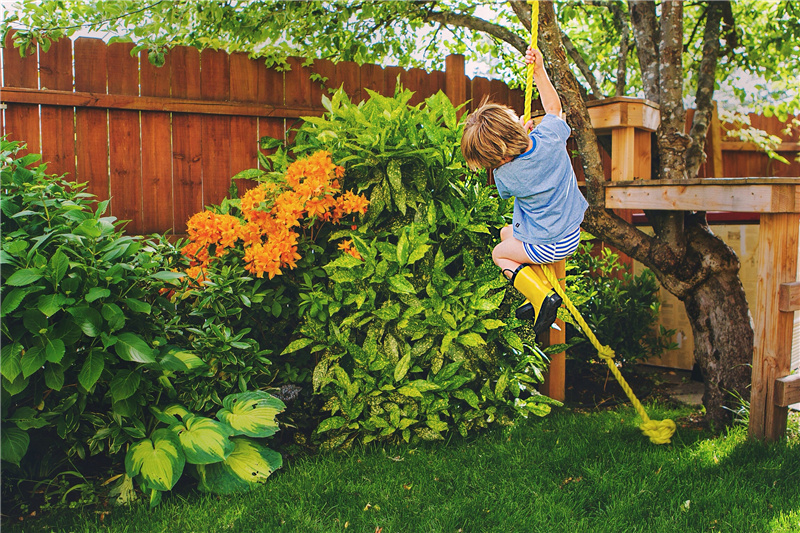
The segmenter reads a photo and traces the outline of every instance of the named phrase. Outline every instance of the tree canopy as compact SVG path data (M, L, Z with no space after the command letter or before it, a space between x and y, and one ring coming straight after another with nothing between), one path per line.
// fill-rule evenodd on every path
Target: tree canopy
M402 2L336 1L266 1L236 0L166 1L118 0L104 1L24 0L13 4L4 17L4 29L14 28L16 44L24 49L33 41L43 42L86 29L108 35L113 40L134 41L138 50L147 49L154 64L163 61L163 52L176 45L244 51L278 65L289 55L347 61L385 63L441 69L446 54L459 53L488 66L488 74L514 85L523 79L520 55L527 43L527 26L520 22L519 2L432 0ZM739 103L787 116L800 109L796 78L800 65L800 4L792 1L751 0L721 3L721 48L715 78ZM555 3L562 39L574 72L589 98L612 96L645 96L631 19L632 3L615 0L570 0ZM713 3L697 1L685 4L683 37L685 74L684 93L688 97L696 92L699 67L703 57L703 28Z

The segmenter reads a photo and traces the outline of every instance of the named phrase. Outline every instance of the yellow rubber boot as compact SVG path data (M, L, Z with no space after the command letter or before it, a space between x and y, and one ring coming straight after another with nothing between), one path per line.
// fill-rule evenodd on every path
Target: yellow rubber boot
M516 316L520 319L534 320L534 331L537 336L548 330L555 320L558 309L561 305L562 299L554 290L544 275L544 273L539 265L521 265L514 273L511 279L513 285L518 290L528 299L517 311Z

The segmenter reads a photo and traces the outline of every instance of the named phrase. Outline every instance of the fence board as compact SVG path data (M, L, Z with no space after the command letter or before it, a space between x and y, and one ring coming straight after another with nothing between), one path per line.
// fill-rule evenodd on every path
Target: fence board
M203 195L205 205L218 204L227 195L230 184L230 151L231 117L223 116L203 116L201 119L202 141ZM207 49L201 52L201 95L203 99L222 101L227 101L230 97L230 66L228 53Z
M368 89L380 94L385 94L385 86L384 69L378 65L370 64L365 64L361 66L361 87ZM365 98L367 95L366 91L364 91Z
M19 154L34 153L40 152L39 106L27 104L9 104L5 112L5 127L9 139L28 143L26 149ZM5 45L2 50L4 79L6 86L38 89L37 57L36 53L21 58L19 49L13 47L13 32L8 31Z
M323 96L331 97L330 90L335 90L339 88L339 83L336 78L336 66L331 60L315 60L312 69L313 73L321 77L322 80L311 82L311 89L310 102L321 103Z
M41 121L43 126L41 130L41 144L42 160L48 163L48 172L59 175L67 174L66 178L74 181L76 172L75 159L74 109L70 107L62 107L41 105ZM68 39L62 39L53 42L46 53L39 48L39 69L41 86L48 89L72 91L73 82L72 67L72 42Z
M253 169L258 167L258 119L254 117L231 117L230 158L230 175L233 176L246 169ZM256 62L252 61L243 53L235 53L230 55L230 100L244 102L258 103L259 79L259 74ZM237 186L243 191L251 187L254 183L249 180L237 180Z
M385 93L386 96L393 97L396 91L397 83L399 79L402 79L402 75L406 71L402 68L397 66L387 66L384 70L385 88L386 92Z
M183 113L175 113L172 120L173 128L173 202L174 230L176 234L186 233L186 223L192 215L202 210L204 203L202 183L201 142L201 116ZM197 49L186 47L176 47L171 50L171 95L178 98L200 98L200 55Z
M352 103L357 103L364 99L366 95L361 96L361 69L355 62L341 62L336 65L336 73L334 79L335 89L342 85L345 91ZM320 100L315 100L310 103L315 106L320 104Z
M174 231L173 206L171 122L169 113L150 111L141 111L142 175L143 233L147 234L155 232ZM164 66L156 67L150 63L146 52L142 51L139 56L141 91L142 96L157 96L168 97L170 93L172 54L166 54Z
M109 178L108 155L109 146L107 120L107 111L103 109L77 108L76 113L76 129L77 181L88 182L88 191L96 196L99 201L109 199ZM106 79L107 47L100 39L80 38L74 42L74 60L75 90L106 94Z
M130 220L126 231L140 235L143 231L143 221L141 159L142 151L140 141L139 111L110 110L108 119L109 125L109 146L111 214L121 220ZM113 43L108 45L108 93L139 96L139 85L138 57L132 55L133 43Z
M258 61L258 98L259 102L269 105L284 105L285 101L284 74L273 68L267 68L263 62ZM265 118L261 117L258 122L258 133L259 139L267 136L283 140L285 139L286 120L282 118Z

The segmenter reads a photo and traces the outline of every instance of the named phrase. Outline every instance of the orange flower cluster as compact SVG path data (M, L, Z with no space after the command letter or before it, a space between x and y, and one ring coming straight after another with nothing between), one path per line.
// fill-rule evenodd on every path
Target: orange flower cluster
M244 220L231 215L222 215L207 211L195 214L187 223L190 242L181 250L192 262L186 273L199 282L205 280L204 269L215 259L225 255L240 242L244 252L245 269L260 278L266 274L270 279L282 273L281 268L294 268L301 257L297 252L299 234L293 230L302 226L310 227L323 222L339 223L344 216L356 213L365 214L370 202L363 196L347 191L342 195L339 182L345 168L333 164L329 153L320 151L305 159L297 160L288 167L285 177L285 187L272 183L264 183L250 190L241 198L240 207ZM361 258L349 240L338 246L343 252Z

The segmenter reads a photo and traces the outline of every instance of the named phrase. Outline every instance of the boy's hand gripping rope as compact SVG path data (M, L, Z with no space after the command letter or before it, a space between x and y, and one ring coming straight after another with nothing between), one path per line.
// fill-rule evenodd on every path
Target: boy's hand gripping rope
M596 337L575 306L569 299L561 286L557 277L548 265L541 265L547 279L562 299L564 304L572 315L594 347L597 349L599 357L604 360L624 391L643 422L639 427L645 435L655 444L668 444L676 429L674 421L667 419L660 421L651 420L630 387L627 383L614 362L615 352L608 346L602 345ZM524 106L524 123L531 119L531 114L534 64L528 64L527 69L527 79ZM531 34L530 47L537 50L539 5L537 0L527 0L531 7Z

